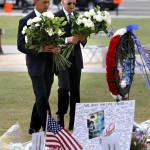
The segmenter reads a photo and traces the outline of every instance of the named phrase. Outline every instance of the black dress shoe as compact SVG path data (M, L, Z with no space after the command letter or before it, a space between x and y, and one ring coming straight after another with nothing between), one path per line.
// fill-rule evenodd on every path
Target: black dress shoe
M31 134L39 132L39 130L32 128L30 128L28 132L30 134Z
M68 130L73 130L74 126L74 124L75 123L71 122L69 124Z
M60 126L64 128L64 115L57 115L57 122Z
M73 125L69 125L68 131L69 129L70 131L73 130Z
M71 117L70 118L68 130L73 130L74 126L74 117L69 116Z

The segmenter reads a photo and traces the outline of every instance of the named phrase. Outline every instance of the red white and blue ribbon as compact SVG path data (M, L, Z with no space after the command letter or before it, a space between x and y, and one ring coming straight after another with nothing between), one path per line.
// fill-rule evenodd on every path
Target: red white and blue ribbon
M134 33L133 30L138 30L138 25L129 25L127 26L126 27L127 31L129 31L132 36L134 41L141 56L143 60L144 60L147 67L150 72L150 60L145 53L145 52L142 46L141 45L140 41L138 39ZM136 64L137 66L140 70L146 84L149 89L150 89L150 82L146 79L144 71L145 72L147 71L145 70L144 69L143 65L136 60Z

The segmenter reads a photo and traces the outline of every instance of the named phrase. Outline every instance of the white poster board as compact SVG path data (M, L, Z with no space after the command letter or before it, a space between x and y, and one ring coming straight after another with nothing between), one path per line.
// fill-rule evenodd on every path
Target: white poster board
M131 141L133 124L134 118L135 105L135 101L133 100L127 100L129 101L113 102L91 103L80 103L76 104L76 111L74 129L72 134L78 142L82 145L83 149L84 150L129 150Z
M32 136L32 150L45 150L44 140L45 136L44 138L44 132L36 132L38 133L33 133Z

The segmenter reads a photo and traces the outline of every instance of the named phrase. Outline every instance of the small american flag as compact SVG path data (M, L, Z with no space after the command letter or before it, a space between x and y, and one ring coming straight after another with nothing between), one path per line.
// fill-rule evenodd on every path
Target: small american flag
M45 146L55 150L83 150L83 149L79 143L72 137L70 133L69 133L62 127L50 116L48 116L47 128L45 140Z

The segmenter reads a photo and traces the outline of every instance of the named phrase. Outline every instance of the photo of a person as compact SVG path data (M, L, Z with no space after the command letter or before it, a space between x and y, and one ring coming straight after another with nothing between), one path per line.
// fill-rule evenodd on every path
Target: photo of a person
M103 132L105 127L104 120L104 110L101 111L97 112L96 112L88 115L87 118L87 126L89 130L89 139L90 139L100 136Z

